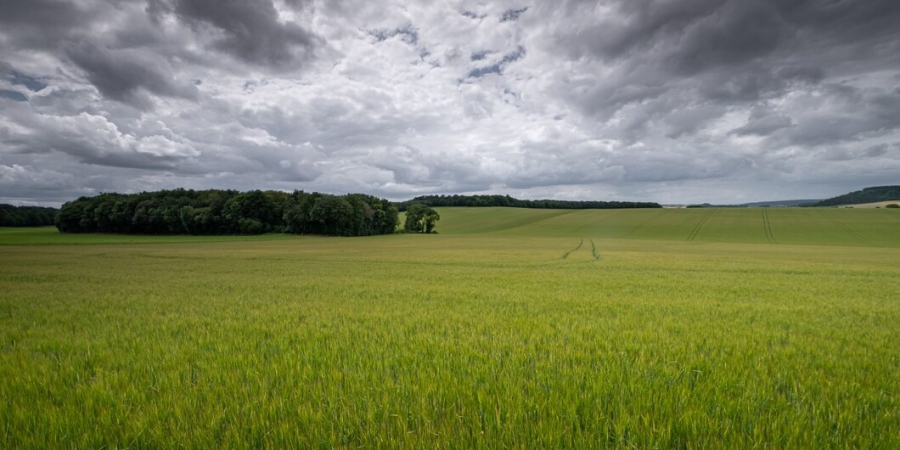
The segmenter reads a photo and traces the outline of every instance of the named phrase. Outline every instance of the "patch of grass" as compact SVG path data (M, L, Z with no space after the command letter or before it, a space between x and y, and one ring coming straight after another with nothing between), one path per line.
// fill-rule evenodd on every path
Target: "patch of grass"
M242 241L262 241L286 239L291 236L279 234L274 234L247 236L200 236L174 235L134 235L112 234L67 234L61 233L54 227L36 227L26 228L0 227L0 246L7 245L85 245L108 244L144 244L177 243L231 242Z
M469 224L485 224L490 234L526 237L553 237L660 240L782 245L805 245L880 246L900 247L900 234L895 231L900 225L900 217L890 211L870 209L860 210L829 208L710 208L611 210L535 210L511 208L440 208L440 215L449 217L438 225L442 234L473 234L477 226Z
M671 214L666 211L588 211L521 217L521 225L486 213L441 209L440 235L402 235L356 238L274 236L191 242L191 238L121 237L134 240L116 245L97 236L99 245L5 245L0 254L0 448L268 447L273 448L900 448L900 399L896 386L900 332L900 250L879 233L891 211L836 210L834 218L870 242L865 244L813 209L767 211L778 246L768 242L760 210L747 210L749 226L725 209L710 217L693 242L684 239L708 211ZM498 225L490 234L475 234L457 222L466 213ZM734 238L724 232L730 222L755 238ZM559 258L583 239L582 245L565 260ZM803 241L800 223L813 230ZM47 235L40 242L70 236Z

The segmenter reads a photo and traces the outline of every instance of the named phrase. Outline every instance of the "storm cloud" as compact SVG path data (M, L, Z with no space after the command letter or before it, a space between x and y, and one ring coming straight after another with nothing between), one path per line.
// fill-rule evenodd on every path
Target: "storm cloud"
M900 16L900 3L888 0L819 2L716 0L506 1L486 3L462 0L431 5L399 1L250 0L246 1L180 0L11 0L0 3L0 202L55 205L82 195L170 188L294 189L369 193L396 199L431 193L499 193L528 198L660 201L664 203L727 202L826 197L867 186L900 183Z

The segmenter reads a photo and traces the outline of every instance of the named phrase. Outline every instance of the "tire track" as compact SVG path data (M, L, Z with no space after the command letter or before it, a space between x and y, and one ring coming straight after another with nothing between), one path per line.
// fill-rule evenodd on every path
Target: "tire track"
M590 241L592 249L592 254L594 258L594 262L599 261L600 257L593 239L590 239Z
M716 211L716 209L711 209L711 211L702 219L695 226L685 241L694 241L702 228L709 219Z
M823 209L817 210L827 219L837 225L846 232L852 237L861 243L868 244L869 242L864 238L858 234L851 228L839 220L835 218L829 214Z
M775 239L774 234L771 227L771 224L768 212L768 208L763 207L762 210L764 230L768 241L771 244L778 244L777 240Z
M581 248L584 243L583 237L578 245L578 246L571 250L565 253L562 257L563 260L566 260L571 253L573 253Z

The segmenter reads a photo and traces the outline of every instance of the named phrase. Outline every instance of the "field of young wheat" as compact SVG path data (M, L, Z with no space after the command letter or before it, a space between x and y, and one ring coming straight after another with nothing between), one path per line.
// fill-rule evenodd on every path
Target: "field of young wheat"
M444 208L437 235L401 235L354 238L273 236L227 238L58 235L54 229L0 229L0 448L660 448L900 448L900 350L900 213L891 210L787 209L596 210L584 211Z

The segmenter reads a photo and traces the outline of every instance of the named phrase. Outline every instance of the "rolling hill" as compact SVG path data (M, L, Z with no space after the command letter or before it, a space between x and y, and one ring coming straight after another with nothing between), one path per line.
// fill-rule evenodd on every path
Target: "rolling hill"
M869 187L864 189L821 201L812 206L835 206L872 203L895 200L900 200L900 185L888 186Z
M520 237L625 239L759 244L877 246L900 247L900 233L895 233L900 224L900 214L897 210L879 209L862 210L821 208L713 208L691 209L583 210L540 210L498 207L477 208L449 207L437 208L442 218L437 228L440 234L467 235L484 234Z

